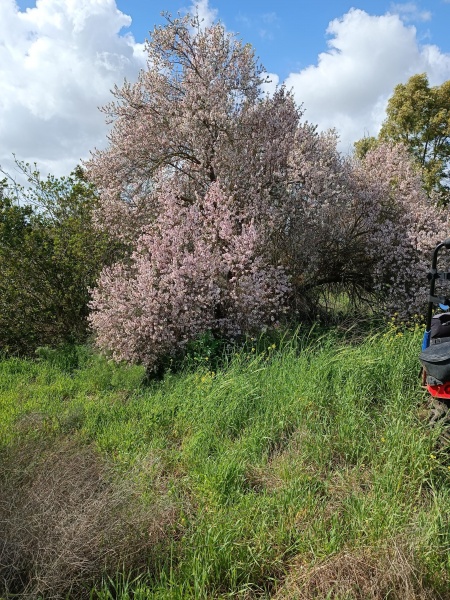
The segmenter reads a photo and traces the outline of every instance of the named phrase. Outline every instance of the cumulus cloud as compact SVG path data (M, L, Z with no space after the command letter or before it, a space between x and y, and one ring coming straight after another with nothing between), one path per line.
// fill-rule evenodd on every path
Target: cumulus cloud
M41 170L66 175L81 159L87 157L90 150L105 143L107 128L104 117L97 107L111 100L110 90L117 84L121 85L125 77L130 80L135 79L140 68L145 66L144 47L136 42L131 34L121 32L131 24L131 18L118 10L114 0L38 0L35 7L20 11L14 0L0 0L0 132L0 165L11 173L13 163L12 152L20 159L38 163Z
M210 7L208 0L201 0L197 1L193 0L189 12L193 14L197 13L200 21L205 28L211 26L217 18L218 10Z
M396 84L406 81L413 74L427 72L431 85L437 85L450 78L450 55L442 53L437 46L430 45L420 46L417 40L415 27L406 25L397 13L380 16L371 16L359 9L351 9L348 13L330 23L327 30L329 51L319 54L317 65L312 65L296 73L291 73L285 82L288 89L292 87L296 100L306 108L305 118L319 125L320 129L336 128L340 136L342 150L350 151L354 141L366 135L376 135L385 116L386 103Z
M65 175L95 147L102 147L106 142L107 126L98 108L111 100L110 89L127 79L133 81L145 63L144 48L127 31L132 19L117 9L115 0L37 0L36 7L21 11L14 0L0 0L0 166L13 172L12 152L20 159L38 163L41 170ZM427 72L431 85L437 85L450 78L450 55L442 53L437 46L419 44L414 26L406 19L424 19L413 2L392 5L391 13L381 16L371 16L362 10L352 9L341 18L333 20L328 27L328 50L320 54L316 64L289 75L285 84L294 90L296 100L304 105L306 118L323 129L337 127L343 150L349 150L355 140L366 134L376 134L384 117L387 100L398 82L404 82L415 73ZM191 0L190 12L196 9L206 27L217 19L218 11L210 6L208 0ZM278 74L267 74L270 81L262 86L264 93L272 93L279 82ZM273 24L277 14L268 12L264 18Z

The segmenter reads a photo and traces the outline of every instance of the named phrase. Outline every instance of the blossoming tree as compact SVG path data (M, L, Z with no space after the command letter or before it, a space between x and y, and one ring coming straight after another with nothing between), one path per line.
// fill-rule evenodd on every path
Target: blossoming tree
M313 126L299 122L302 115L291 94L281 87L271 96L261 94L262 72L252 50L218 24L203 29L197 17L167 18L167 24L154 30L147 44L148 64L136 83L114 89L115 100L104 109L113 126L107 150L96 151L87 165L88 174L99 190L101 204L96 216L97 224L129 246L127 259L103 271L93 295L91 321L101 346L110 350L116 358L141 362L154 369L163 356L183 350L187 342L206 330L229 336L260 331L288 318L310 313L323 289L344 289L353 300L375 298L386 311L413 294L410 273L399 274L406 261L423 259L423 253L446 226L429 205L405 153L399 148L381 147L359 162L339 155L334 134L318 134ZM398 282L402 299L396 301L391 287Z

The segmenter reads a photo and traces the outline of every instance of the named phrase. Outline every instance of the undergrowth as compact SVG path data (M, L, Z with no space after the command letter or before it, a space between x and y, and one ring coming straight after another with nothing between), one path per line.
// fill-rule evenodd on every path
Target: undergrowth
M217 361L214 352L197 345L183 371L166 373L162 381L148 381L142 367L115 364L85 348L41 352L37 362L11 358L0 363L0 589L4 597L121 599L252 598L397 599L450 598L450 473L445 453L434 450L438 431L429 429L419 416L424 400L418 377L419 331L398 332L393 327L362 336L337 330L296 332L268 340L249 340L244 348L229 350Z

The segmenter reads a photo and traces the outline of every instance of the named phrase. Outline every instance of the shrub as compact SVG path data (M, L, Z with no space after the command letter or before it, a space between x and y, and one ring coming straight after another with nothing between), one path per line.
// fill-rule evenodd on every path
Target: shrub
M97 200L92 185L85 181L80 168L69 177L57 179L50 176L44 180L26 164L17 163L28 178L30 188L24 189L5 179L0 196L0 350L7 353L31 354L38 346L47 345L53 346L63 343L85 340L88 330L87 316L88 312L89 286L93 286L103 265L114 258L118 246L110 243L109 235L93 228L92 213Z

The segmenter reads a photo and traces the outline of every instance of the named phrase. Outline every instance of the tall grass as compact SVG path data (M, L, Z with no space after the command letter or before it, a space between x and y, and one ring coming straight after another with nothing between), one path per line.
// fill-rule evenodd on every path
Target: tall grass
M418 416L425 399L418 380L420 333L386 329L357 340L334 330L323 334L299 331L267 345L255 343L234 352L220 368L210 369L208 354L198 367L167 374L161 382L145 383L145 372L139 367L118 366L82 348L66 365L55 354L34 362L11 359L0 363L0 443L5 465L10 465L26 443L39 450L70 442L74 447L94 449L112 487L126 482L138 514L157 515L149 528L162 526L150 545L141 544L141 559L134 562L132 548L121 547L113 561L103 561L104 547L99 546L98 568L86 574L86 587L79 595L90 586L92 598L286 598L447 598L450 585L450 473L444 453L434 451L437 430L431 432ZM27 481L9 478L15 485L31 486L37 475L31 466ZM38 589L30 574L23 585L30 591ZM2 518L12 518L5 508ZM1 492L4 507L9 500ZM140 520L144 530L150 523Z

